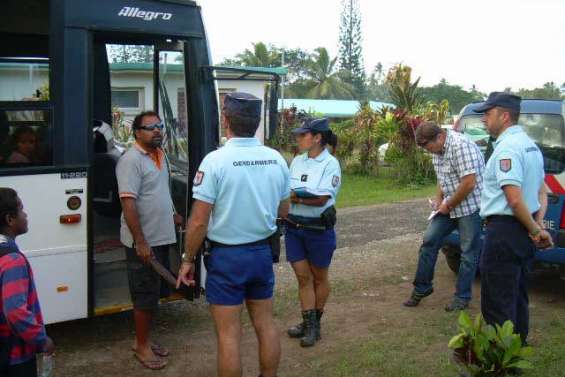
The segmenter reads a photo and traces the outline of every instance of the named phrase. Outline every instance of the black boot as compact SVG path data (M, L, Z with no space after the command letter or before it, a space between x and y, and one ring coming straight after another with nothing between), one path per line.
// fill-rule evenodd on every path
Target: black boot
M303 323L304 335L301 339L300 343L302 347L309 347L313 346L316 342L317 332L316 327L317 319L317 315L316 310L307 310L302 313L303 317Z
M316 313L316 340L321 340L321 319L323 315L323 310L318 310L317 308Z
M304 324L303 322L301 323L291 327L287 330L287 332L290 338L302 338L304 335Z

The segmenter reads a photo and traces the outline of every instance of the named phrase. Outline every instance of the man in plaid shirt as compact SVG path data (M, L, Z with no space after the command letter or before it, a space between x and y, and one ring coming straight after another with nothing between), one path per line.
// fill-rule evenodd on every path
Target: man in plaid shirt
M439 250L445 237L458 228L462 253L455 294L452 302L445 307L446 311L461 310L467 308L472 296L472 284L475 277L480 247L480 236L481 220L479 215L481 191L483 186L484 158L477 145L463 136L453 131L447 131L432 122L425 122L416 129L416 143L433 155L433 163L438 182L436 198L431 207L438 212L432 219L425 233L420 250L418 265L411 296L403 305L410 307L417 306L422 299L433 292L433 276Z
M27 218L21 201L14 190L0 187L0 351L0 376L13 377L32 377L37 376L36 363L36 353L45 353L52 354L54 350L53 342L46 334L31 269L25 256L19 250L14 240L19 235L27 232Z

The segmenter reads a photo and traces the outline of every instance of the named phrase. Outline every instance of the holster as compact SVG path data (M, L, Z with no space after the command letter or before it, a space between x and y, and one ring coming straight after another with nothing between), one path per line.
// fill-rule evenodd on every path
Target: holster
M335 226L337 219L337 212L335 208L335 206L329 206L320 216L320 218L323 224L329 229L333 228Z
M279 263L280 259L281 247L281 235L282 237L280 226L277 226L277 230L269 237L269 244L271 248L273 263Z
M206 238L204 241L203 246L202 255L204 266L208 269L209 258L211 254L211 252L212 246L210 240Z

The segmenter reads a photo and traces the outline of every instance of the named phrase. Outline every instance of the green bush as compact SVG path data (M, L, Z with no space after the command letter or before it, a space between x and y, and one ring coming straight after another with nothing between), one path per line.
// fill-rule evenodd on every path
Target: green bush
M501 328L498 324L494 327L485 323L480 313L473 322L466 312L462 311L458 319L460 333L453 337L449 343L449 348L453 349L455 361L474 377L500 377L514 374L520 370L532 368L532 364L526 359L533 354L533 349L522 345L520 335L514 333L514 326L511 321L506 321Z

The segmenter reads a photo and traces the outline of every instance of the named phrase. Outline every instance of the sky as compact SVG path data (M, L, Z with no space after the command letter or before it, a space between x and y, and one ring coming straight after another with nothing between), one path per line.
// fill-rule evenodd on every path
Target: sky
M479 91L488 92L496 90L540 87L546 82L553 81L559 85L565 82L565 0L359 0L362 18L364 62L368 75L379 61L386 69L399 62L411 66L416 77L421 77L421 86L435 85L441 78L469 90L474 84ZM214 62L219 63L225 58L233 56L260 41L282 47L312 50L320 46L326 47L332 56L337 56L341 0L200 0Z

